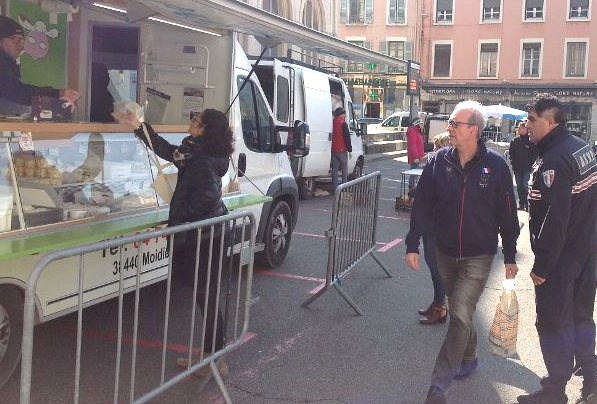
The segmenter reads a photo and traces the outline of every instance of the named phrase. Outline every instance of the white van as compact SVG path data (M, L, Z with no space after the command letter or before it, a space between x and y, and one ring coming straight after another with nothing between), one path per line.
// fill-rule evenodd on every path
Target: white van
M338 107L343 107L347 112L346 118L351 134L352 153L348 163L348 170L351 179L361 177L364 161L363 146L353 110L351 97L343 80L333 73L329 71L286 58L260 60L255 67L255 71L262 85L270 106L273 111L277 125L290 126L296 119L307 123L310 131L310 151L306 157L291 157L292 169L298 185L300 199L309 199L313 194L315 183L318 179L330 176L331 150L331 143L333 123L333 111Z

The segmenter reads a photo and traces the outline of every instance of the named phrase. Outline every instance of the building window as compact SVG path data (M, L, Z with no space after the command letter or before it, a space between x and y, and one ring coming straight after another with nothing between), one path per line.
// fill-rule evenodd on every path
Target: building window
M453 0L436 0L436 23L449 23L453 22Z
M303 11L303 25L304 25L315 30L321 31L321 22L318 11L315 4L314 4L313 0L307 0L304 6Z
M543 20L544 16L544 0L526 0L525 5L525 20Z
M589 17L590 0L569 0L569 19L588 19Z
M479 62L479 77L497 77L497 73L498 51L499 46L498 43L481 43L480 49Z
M587 42L583 41L571 41L566 43L566 64L565 77L570 77L581 78L585 77L585 70L587 46Z
M388 24L406 24L406 0L388 0L388 5L389 9L388 12Z
M365 69L363 63L359 63L352 61L348 61L347 66L347 72L361 72ZM366 41L358 40L348 40L349 43L363 47L368 48L369 48L368 43Z
M501 17L501 0L483 0L483 11L482 22L491 22L500 21Z
M277 0L263 0L262 6L263 10L267 11L273 14L279 15L279 9Z
M540 71L540 64L542 43L538 42L537 43L533 42L534 43L524 43L522 47L522 66L521 77L539 77Z
M440 43L434 45L433 66L433 77L450 77L451 63L451 57L452 45L450 44Z
M359 24L373 23L373 0L341 0L340 7L340 20L342 23Z

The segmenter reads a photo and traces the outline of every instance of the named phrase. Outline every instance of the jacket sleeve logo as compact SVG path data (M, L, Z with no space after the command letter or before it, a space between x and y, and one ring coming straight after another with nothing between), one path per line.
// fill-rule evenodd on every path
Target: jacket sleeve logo
M553 170L547 170L542 173L544 183L549 189L551 186L555 178L555 171Z
M574 157L579 167L580 173L582 175L589 171L589 170L597 165L597 162L591 146L585 144L585 146L573 153L573 158Z

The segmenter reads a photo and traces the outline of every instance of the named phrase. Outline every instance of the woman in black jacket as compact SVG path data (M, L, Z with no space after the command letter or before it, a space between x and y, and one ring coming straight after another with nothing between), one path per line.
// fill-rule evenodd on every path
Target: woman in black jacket
M191 135L184 138L180 146L173 145L154 132L150 124L142 123L132 112L112 114L118 122L127 123L135 127L135 134L147 145L144 127L151 139L153 148L157 155L166 160L174 163L178 170L177 182L170 205L168 226L207 219L227 214L228 212L222 200L222 177L227 173L230 155L233 151L233 134L225 114L215 109L208 109L192 117L188 132ZM216 314L217 284L220 253L221 226L214 226L209 292L209 305L205 307L206 290L210 248L210 228L203 229L200 250L197 294L196 301L206 318L203 345L204 356L219 350L224 346L224 323L221 311L217 312L217 324L214 335L214 318ZM172 274L175 281L187 286L194 286L195 262L197 244L197 231L182 232L174 236ZM219 366L220 373L225 374L228 368L222 361ZM187 367L186 357L176 361L180 366ZM226 269L225 256L221 267Z

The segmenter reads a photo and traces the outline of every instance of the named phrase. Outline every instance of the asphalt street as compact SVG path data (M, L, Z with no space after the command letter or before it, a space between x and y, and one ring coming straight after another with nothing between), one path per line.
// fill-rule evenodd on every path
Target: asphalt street
M428 306L432 298L432 287L428 271L424 264L420 271L409 271L402 258L405 252L403 240L409 227L409 212L394 210L401 179L400 172L409 168L404 158L385 157L368 160L364 173L382 171L382 185L377 226L378 257L395 275L389 279L371 257L364 258L341 285L366 314L358 317L334 289L329 291L307 308L299 307L322 282L326 272L327 248L324 232L330 227L332 196L320 196L300 203L298 224L293 235L290 252L282 266L274 270L256 267L252 293L260 299L251 309L249 332L245 343L226 357L231 374L224 380L234 403L251 404L286 404L309 403L334 404L423 404L435 358L447 328L447 323L430 326L419 325L416 310ZM536 390L545 371L534 326L534 291L528 274L533 259L528 240L527 213L519 212L520 221L524 224L519 241L517 258L520 270L517 279L516 290L520 306L519 316L518 355L508 359L492 355L489 350L487 336L499 298L504 271L501 253L496 256L488 283L479 303L475 317L479 340L478 347L479 368L466 380L454 382L448 393L449 404L487 404L514 403L518 394ZM73 403L73 350L75 339L76 316L71 315L38 326L35 332L36 342L34 354L33 403ZM106 359L114 344L114 313L117 303L113 300L86 310L81 403L113 403L114 368ZM164 283L143 289L141 315L141 333L144 343L139 346L138 393L156 383L159 370L159 349L152 342L161 338L157 324L162 312L155 307L163 304ZM197 392L199 379L190 377L151 403L225 403L213 380L202 393ZM0 404L18 404L19 379L15 376L0 393ZM169 348L168 375L177 374L174 358L184 355L185 343L183 337ZM574 376L567 389L572 404L579 395L581 380ZM118 402L128 402L128 391L123 387ZM128 373L123 371L121 386L128 386Z

